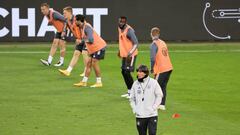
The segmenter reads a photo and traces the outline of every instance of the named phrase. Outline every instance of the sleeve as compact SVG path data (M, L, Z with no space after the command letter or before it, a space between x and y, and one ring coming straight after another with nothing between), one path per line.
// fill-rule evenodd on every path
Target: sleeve
M161 104L161 99L162 101L163 95L162 90L160 86L156 80L154 80L155 82L155 88L154 92L155 96L155 101L153 105L153 109L155 109L155 111L160 104Z
M92 44L94 42L93 33L93 29L91 27L87 26L86 27L84 31L87 37L88 43Z
M130 100L130 105L134 114L136 113L136 99L134 85L136 83L134 83L131 89L130 93L130 97L129 102Z
M64 16L57 12L53 12L53 19L58 20L63 22L67 22L67 19L64 18Z
M63 31L66 32L67 30L67 19L64 18L64 16L57 12L53 12L53 17L56 21L57 20L64 22L64 26Z
M158 49L156 44L154 43L152 43L150 50L150 56L151 66L151 70L153 70L153 67L155 63L156 56Z
M138 40L133 29L131 28L129 28L127 34L127 38L132 41L133 44L136 45L138 44Z
M133 46L129 53L131 54L137 49L138 45L138 40L133 29L129 28L131 29L128 29L127 36L128 39L132 41L133 45Z

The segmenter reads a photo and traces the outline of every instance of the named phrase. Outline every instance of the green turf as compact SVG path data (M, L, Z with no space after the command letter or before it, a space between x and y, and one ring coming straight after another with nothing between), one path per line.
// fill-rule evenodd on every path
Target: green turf
M48 57L49 45L43 43L34 45L28 44L8 43L5 45L1 44L0 51L0 135L137 135L135 124L135 118L131 111L128 100L119 98L126 90L123 80L120 73L120 65L121 61L116 57L117 46L109 45L105 59L101 63L102 75L104 87L96 89L90 88L76 88L71 85L80 80L79 75L83 70L82 58L70 77L63 77L58 73L57 68L51 67L45 67L39 63L39 59ZM239 107L240 99L240 61L240 47L239 43L211 43L179 44L171 43L169 48L174 70L168 86L167 111L159 113L158 135L240 135L240 105ZM140 48L137 64L143 63L149 65L149 47L143 44ZM73 46L68 46L68 51L64 68L66 68L72 56ZM173 113L178 113L182 116L178 119L171 119ZM88 84L93 84L95 81L93 72ZM57 63L58 53L53 61ZM39 52L37 53L25 53L27 52Z

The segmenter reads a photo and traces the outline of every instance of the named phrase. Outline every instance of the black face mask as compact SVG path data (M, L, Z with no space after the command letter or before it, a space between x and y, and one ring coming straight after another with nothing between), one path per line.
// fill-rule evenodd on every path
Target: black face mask
M123 30L125 28L126 24L120 25L122 24L117 25L119 26L119 28Z
M138 78L138 75L137 78L140 83L143 83L143 80L149 76L147 75L146 75L142 78Z

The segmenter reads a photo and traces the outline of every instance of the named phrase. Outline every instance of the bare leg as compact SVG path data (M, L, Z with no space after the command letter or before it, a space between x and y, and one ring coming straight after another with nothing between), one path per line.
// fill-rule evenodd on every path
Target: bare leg
M101 77L100 67L99 64L99 60L96 59L92 59L92 65L94 69L96 77Z
M94 59L90 58L87 64L86 73L85 72L85 77L89 77L91 72L92 64L92 60Z
M79 59L79 57L81 54L81 52L77 50L75 50L73 56L69 65L69 66L73 68L75 66Z
M61 40L59 39L54 39L51 47L49 56L52 56L52 58L55 54L57 50L59 41Z
M85 73L87 68L87 63L89 59L88 52L84 50L83 49L82 54L83 58L84 70L82 74L79 76L84 76Z
M59 40L60 54L60 56L64 58L66 52L66 48L65 41L63 40Z

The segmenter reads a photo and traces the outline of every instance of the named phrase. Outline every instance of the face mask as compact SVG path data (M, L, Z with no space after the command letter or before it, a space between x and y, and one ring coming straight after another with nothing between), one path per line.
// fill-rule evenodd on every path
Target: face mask
M143 83L143 80L149 76L147 75L146 75L142 78L138 78L138 75L137 78L140 83Z

